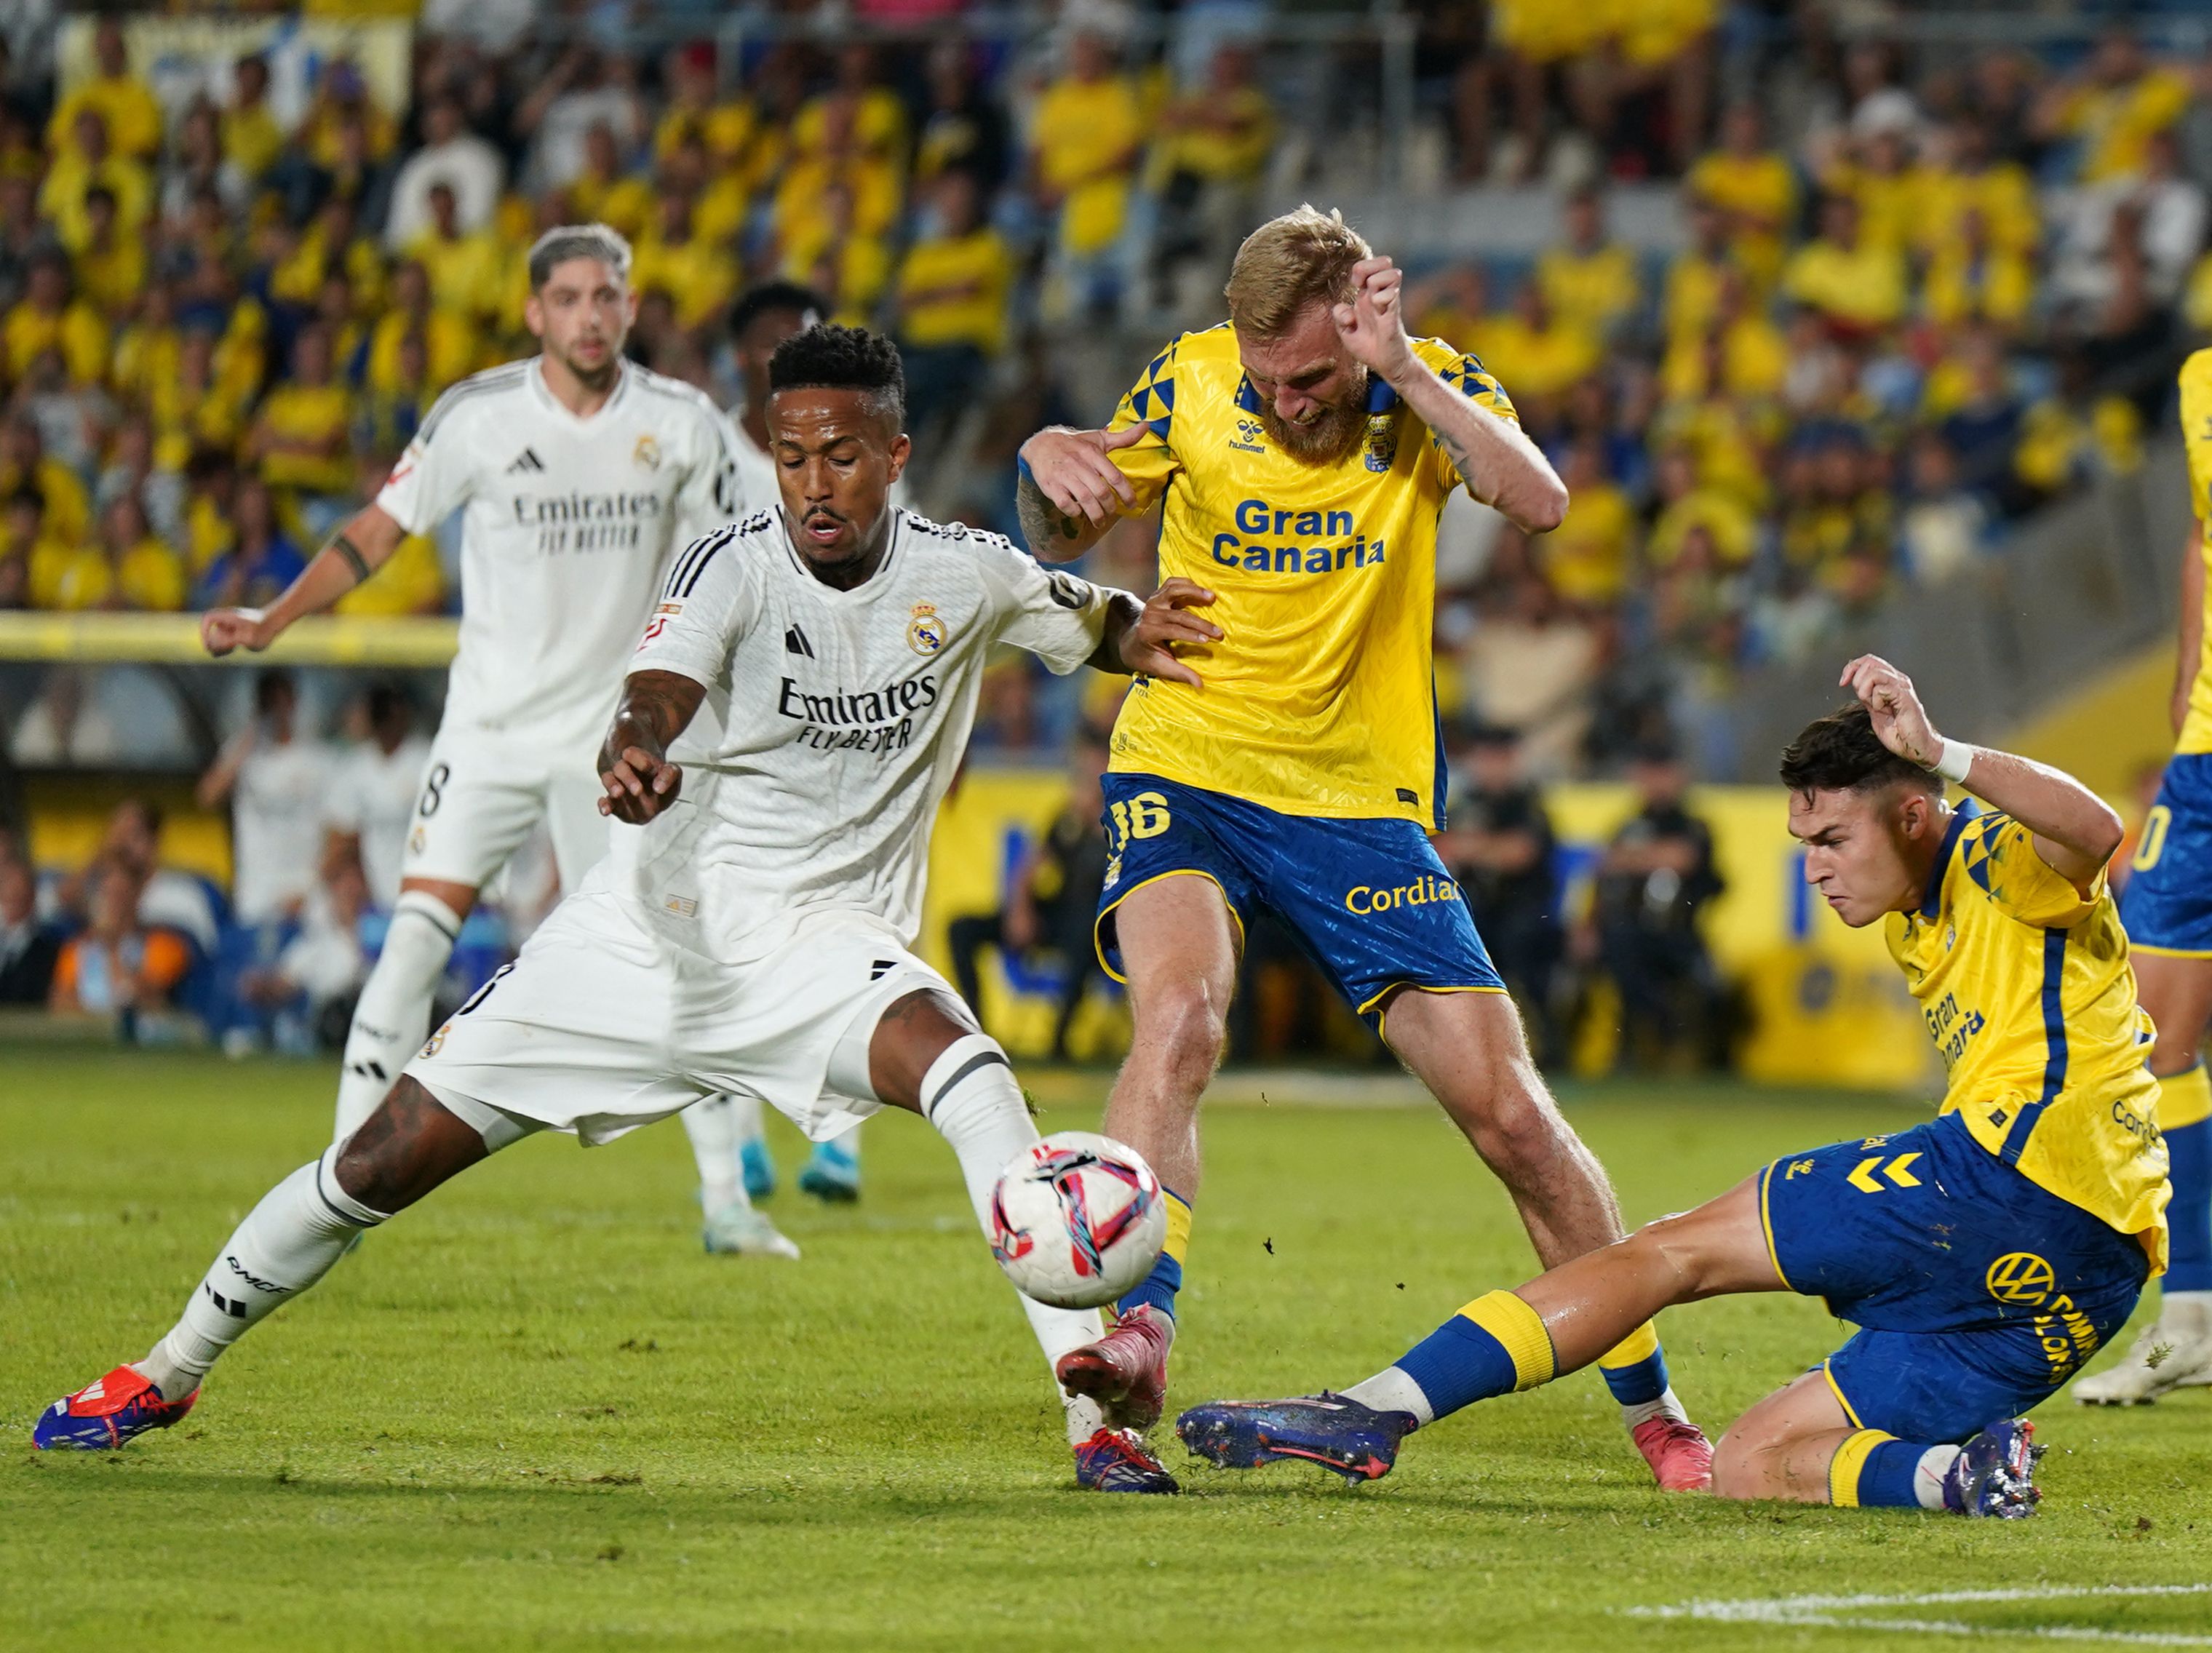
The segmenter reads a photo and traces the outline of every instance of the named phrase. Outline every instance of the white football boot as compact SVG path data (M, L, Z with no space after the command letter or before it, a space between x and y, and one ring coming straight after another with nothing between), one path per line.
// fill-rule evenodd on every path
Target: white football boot
M2159 1396L2180 1387L2212 1385L2212 1293L2191 1292L2170 1295L2162 1304L2159 1320L2140 1334L2129 1354L2119 1364L2073 1385L2074 1398L2081 1404L2112 1406L2152 1404Z
M702 1236L704 1248L708 1254L765 1255L798 1260L801 1255L799 1247L779 1230L764 1212L744 1203L732 1203L708 1217Z

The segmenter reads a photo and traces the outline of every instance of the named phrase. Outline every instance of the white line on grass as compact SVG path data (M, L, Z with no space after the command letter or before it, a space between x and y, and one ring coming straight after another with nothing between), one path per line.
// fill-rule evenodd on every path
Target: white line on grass
M1979 1637L2021 1638L2136 1645L2212 1647L2212 1637L2177 1632L2121 1631L2078 1626L1985 1626L1964 1621L1863 1616L1868 1609L2103 1598L2212 1595L2212 1583L2170 1585L2086 1585L1949 1591L1901 1595L1805 1595L1733 1601L1705 1600L1665 1606L1629 1607L1626 1612L1637 1617Z

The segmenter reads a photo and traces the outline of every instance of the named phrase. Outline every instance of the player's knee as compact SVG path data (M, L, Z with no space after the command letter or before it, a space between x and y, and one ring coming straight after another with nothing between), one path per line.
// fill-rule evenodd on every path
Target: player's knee
M1167 984L1153 990L1138 1005L1137 1037L1160 1048L1171 1071L1202 1086L1218 1059L1226 1036L1225 1010L1204 982L1194 980Z
M1740 1431L1729 1431L1714 1447L1711 1489L1716 1497L1742 1500L1770 1496L1771 1449L1744 1438Z
M1510 1186L1519 1187L1545 1170L1556 1167L1564 1156L1572 1152L1563 1121L1540 1094L1529 1087L1509 1083L1499 1086L1464 1125L1479 1154Z

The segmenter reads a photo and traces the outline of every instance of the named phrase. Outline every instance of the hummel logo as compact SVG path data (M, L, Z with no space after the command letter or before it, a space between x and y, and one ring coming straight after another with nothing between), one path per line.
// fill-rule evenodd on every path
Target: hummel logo
M787 629L784 639L784 644L787 653L811 659L817 658L808 640L799 626L794 623Z
M506 469L506 473L510 475L523 472L542 472L546 469L533 449L526 447L522 452Z

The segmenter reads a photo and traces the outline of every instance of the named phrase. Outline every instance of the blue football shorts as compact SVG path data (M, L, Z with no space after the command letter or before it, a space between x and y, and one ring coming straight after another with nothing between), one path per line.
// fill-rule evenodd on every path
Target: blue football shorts
M1824 1297L1833 1314L1863 1328L1822 1364L1829 1383L1854 1424L1920 1443L1960 1442L2051 1396L2130 1318L2148 1273L2148 1260L2139 1242L2038 1185L1978 1144L1954 1115L1907 1131L1831 1145L1773 1162L1759 1176L1762 1216L1773 1261L1790 1290Z
M2131 861L2118 909L2134 951L2212 958L2212 754L2177 754L2170 760Z
M1133 891L1168 877L1198 874L1217 884L1241 933L1249 915L1263 910L1279 921L1348 1004L1380 1033L1385 1001L1396 988L1504 993L1505 988L1476 931L1464 897L1418 823L1397 818L1333 818L1289 815L1237 798L1142 774L1109 773L1103 777L1103 822L1112 853L1095 927L1100 962L1116 980L1124 980L1115 910Z

